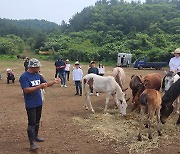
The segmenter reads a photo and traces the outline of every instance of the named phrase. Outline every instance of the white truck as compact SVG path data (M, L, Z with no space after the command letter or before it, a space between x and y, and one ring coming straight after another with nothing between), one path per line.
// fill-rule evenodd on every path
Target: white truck
M126 53L118 53L117 64L117 66L125 67L129 67L131 64L131 62L132 54Z

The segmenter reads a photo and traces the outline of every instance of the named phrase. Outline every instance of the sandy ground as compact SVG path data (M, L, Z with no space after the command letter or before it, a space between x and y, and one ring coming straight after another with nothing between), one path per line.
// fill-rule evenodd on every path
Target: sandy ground
M36 153L65 153L90 154L112 154L116 153L123 154L130 153L128 147L126 147L122 144L115 143L107 138L103 136L103 140L99 140L102 136L102 134L95 130L91 130L91 127L86 123L78 123L76 118L88 119L93 115L88 111L83 109L83 97L79 96L75 96L75 87L71 76L70 81L67 81L67 88L61 88L59 84L53 86L46 89L45 100L43 107L43 111L41 123L40 134L45 138L45 142L38 144L42 147ZM3 75L3 78L0 82L0 150L0 154L11 154L15 153L22 154L30 153L28 140L26 132L27 124L27 119L22 92L18 80L24 70L22 59L17 61L0 61L0 70ZM161 150L157 149L153 150L152 153L166 154L171 153L173 154L180 153L180 144L179 140L175 140L169 147L163 146L163 142L161 142ZM41 71L47 81L53 80L55 71L54 69L53 62L48 62L42 61L42 67ZM163 70L158 71L154 70L135 70L131 68L125 68L126 77L126 86L128 87L131 75L134 73L144 75L151 72L157 72L164 76ZM98 97L92 95L92 100L94 108L98 115L103 115L101 108L103 108L105 98L103 94ZM16 76L16 80L14 84L6 84L6 78L5 71L8 66L13 69ZM106 67L106 76L111 74L112 67ZM87 66L82 67L85 75L87 71ZM127 95L131 98L131 92L128 88ZM110 109L113 108L112 98L111 100Z

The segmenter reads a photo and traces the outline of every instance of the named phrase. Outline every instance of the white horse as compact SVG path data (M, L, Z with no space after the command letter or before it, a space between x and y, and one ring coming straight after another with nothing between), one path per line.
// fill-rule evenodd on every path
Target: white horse
M89 103L90 108L93 113L95 112L92 106L90 99L90 93L92 89L96 91L97 92L106 93L106 97L105 106L104 112L106 113L107 109L107 106L109 102L109 98L111 94L112 95L116 104L119 108L120 109L120 113L122 113L122 115L126 115L126 111L127 105L125 98L125 94L123 93L121 88L112 76L107 76L103 77L95 74L88 74L83 77L83 90L85 94L85 106L87 110L88 108L87 104ZM121 103L119 101L120 99Z
M164 85L165 87L164 88L165 92L169 90L168 89L172 86L172 84L176 82L180 77L178 74L174 74L173 72L168 72L165 77L164 80ZM179 108L180 110L180 96L178 97L177 98L175 102L176 102L175 106L176 104L176 113L180 114L178 113L180 113Z

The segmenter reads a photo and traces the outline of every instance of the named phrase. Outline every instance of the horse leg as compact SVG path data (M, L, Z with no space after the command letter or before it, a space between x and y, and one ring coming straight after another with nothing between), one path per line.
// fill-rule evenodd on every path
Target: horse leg
M151 126L152 121L154 114L155 111L152 109L150 109L149 112L148 125L148 138L151 139L152 139Z
M160 129L160 107L158 107L156 111L157 119L157 131L159 136L162 136Z
M88 100L87 102L88 98L88 95L87 97L88 93L85 94L85 99L84 106L87 111L88 109Z
M176 123L176 125L179 125L180 127L180 115L179 113L179 117Z
M117 98L117 94L112 94L115 104L115 105L116 110L118 108L120 103L119 102Z
M96 113L95 112L92 106L90 98L90 91L89 87L85 87L88 89L86 89L85 98L85 107L87 111L88 109L88 102L90 107L90 108L92 112L92 113Z
M176 113L179 114L180 113L179 109L180 107L180 96L178 96L176 100Z
M90 108L92 112L92 113L96 113L95 112L92 106L90 98L90 94L87 94L87 100L89 104Z
M105 114L107 112L107 108L109 101L110 94L108 92L106 95L105 107L104 112Z
M142 129L142 127L144 119L144 110L145 112L144 107L141 106L140 109L140 125L138 137L138 141L142 141L141 133Z

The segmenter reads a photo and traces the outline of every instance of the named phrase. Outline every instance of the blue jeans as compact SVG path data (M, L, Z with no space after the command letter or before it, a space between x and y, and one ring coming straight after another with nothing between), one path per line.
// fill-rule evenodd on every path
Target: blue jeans
M66 79L65 72L57 72L59 73L59 77L61 80L61 85L66 85Z
M75 81L76 91L77 94L80 94L82 95L82 86L81 81ZM79 93L79 92L80 92L81 93Z

